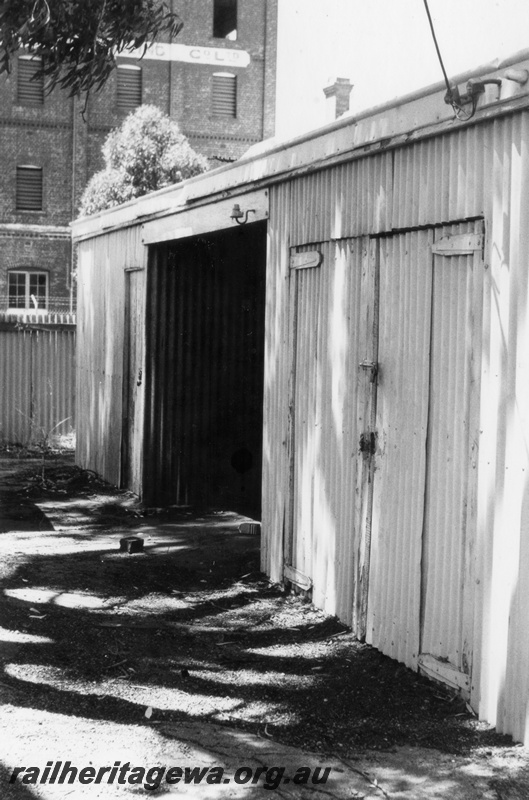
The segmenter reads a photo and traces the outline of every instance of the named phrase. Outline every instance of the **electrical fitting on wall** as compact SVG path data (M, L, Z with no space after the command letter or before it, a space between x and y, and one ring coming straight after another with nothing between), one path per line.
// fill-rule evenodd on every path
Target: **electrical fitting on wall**
M498 97L495 99L499 99L499 91L501 88L502 80L498 78L492 78L490 79L470 79L466 84L466 91L461 94L457 86L451 86L448 90L444 98L446 103L451 105L457 118L464 120L472 118L476 112L479 99L485 92L487 85L496 85L498 88Z
M230 217L233 221L241 225L246 224L250 213L254 214L256 213L255 209L247 209L244 213L241 209L239 204L234 204Z
M460 91L457 85L451 85L448 79L437 40L433 23L430 13L427 0L423 0L437 54L443 74L447 89L444 100L448 104L452 106L456 118L463 121L470 120L476 113L480 98L484 97L489 86L497 86L495 97L487 98L487 102L493 102L513 95L517 90L512 88L513 84L524 86L529 78L529 72L524 69L507 69L502 78L473 78L467 81L464 93ZM504 89L505 85L509 86L510 82L511 88Z
M445 102L451 105L457 118L463 120L471 119L476 112L480 98L485 96L486 91L488 86L497 86L496 95L487 98L486 102L492 102L512 96L517 90L529 81L529 72L524 69L507 69L501 78L473 78L467 81L465 92L461 94L457 86L450 86L445 96Z

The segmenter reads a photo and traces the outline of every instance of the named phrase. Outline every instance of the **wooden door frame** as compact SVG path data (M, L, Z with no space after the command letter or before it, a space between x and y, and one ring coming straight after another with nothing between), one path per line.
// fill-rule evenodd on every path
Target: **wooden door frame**
M130 279L132 273L145 271L144 267L137 266L124 268L124 317L123 361L122 396L122 423L121 446L120 477L120 488L130 488L127 484L130 466L130 409L132 405L130 396L131 386L131 355L132 351L131 334L131 290ZM146 369L143 363L142 372Z
M357 639L365 642L369 593L369 573L370 565L374 475L376 463L376 448L377 444L376 421L378 376L379 312L380 278L380 242L378 237L361 237L362 256L361 306L365 318L360 329L361 341L359 350L363 353L362 361L358 364L356 413L358 422L359 438L357 445L356 493L355 513L353 523L355 540L352 627Z
M300 269L320 267L322 262L322 253L317 249L299 252L301 245L289 247L289 356L288 415L287 441L288 445L288 485L285 534L283 545L283 574L286 582L294 584L304 591L309 591L312 587L312 577L303 574L292 565L293 551L295 501L294 493L295 471L295 450L296 446L295 435L296 412L295 401L297 370L298 312L298 273Z

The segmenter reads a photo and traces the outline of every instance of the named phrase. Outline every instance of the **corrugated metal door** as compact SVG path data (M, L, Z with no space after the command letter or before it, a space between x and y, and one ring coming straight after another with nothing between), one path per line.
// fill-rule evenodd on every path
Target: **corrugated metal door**
M371 253L378 243L365 236L300 246L290 253L289 301L290 427L286 437L290 473L285 562L285 579L306 589L311 588L314 602L348 623L352 622L359 638L365 634L365 611L369 570L369 535L373 458L369 433L374 427L376 339L376 282ZM356 450L360 438L365 446Z
M290 261L292 342L292 382L290 394L291 426L291 507L290 534L286 555L286 577L306 590L311 587L313 563L315 482L319 446L319 419L318 406L321 396L322 357L321 328L321 304L320 300L322 279L321 265L323 258L320 245L318 249L300 248L292 252Z
M430 327L432 281L430 248L433 241L433 231L409 232L380 240L379 330L376 422L377 442L376 466L374 480L369 594L366 639L381 651L413 667L417 666L420 624L421 548L424 507L424 490L428 412Z
M479 396L481 361L483 275L481 222L453 226L437 231L433 247L429 398L422 563L421 640L419 666L425 671L466 692L470 689L472 662L474 587L473 559L476 531L476 473L479 431Z
M481 344L482 268L481 259L481 221L434 230L407 232L380 241L380 310L376 431L378 439L374 487L367 640L385 653L414 668L418 667L466 691L471 664L472 589L471 556L474 533L475 452L477 447L477 413Z

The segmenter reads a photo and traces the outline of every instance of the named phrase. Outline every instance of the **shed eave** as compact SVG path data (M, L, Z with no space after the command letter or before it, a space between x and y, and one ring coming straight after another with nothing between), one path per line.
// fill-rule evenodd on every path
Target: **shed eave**
M175 186L168 187L91 216L78 219L72 223L73 240L82 240L103 234L119 228L137 225L162 216L177 214L215 199L227 199L306 171L369 154L441 132L445 129L457 129L470 123L454 119L451 108L444 103L445 84L438 83L353 116L347 116L327 125L287 141L272 145L270 150L243 158L238 161L195 177ZM451 80L451 84L460 84L474 77L497 77L500 71L514 65L529 70L529 50L524 50L504 60L498 60L457 76ZM525 84L506 100L490 103L478 111L471 124L475 124L495 116L519 110L529 105L529 85Z

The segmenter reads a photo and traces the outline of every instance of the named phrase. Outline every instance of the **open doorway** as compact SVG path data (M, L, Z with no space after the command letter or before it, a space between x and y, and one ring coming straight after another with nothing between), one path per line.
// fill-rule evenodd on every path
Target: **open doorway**
M144 499L149 503L159 505L175 504L227 508L256 517L260 517L263 408L264 333L266 249L266 221L151 247L147 283L146 402L144 466Z

